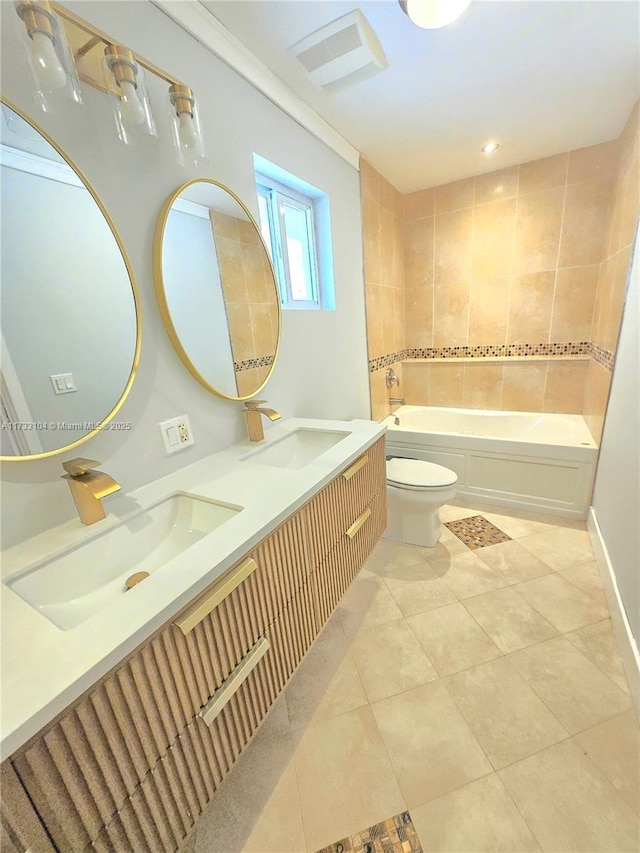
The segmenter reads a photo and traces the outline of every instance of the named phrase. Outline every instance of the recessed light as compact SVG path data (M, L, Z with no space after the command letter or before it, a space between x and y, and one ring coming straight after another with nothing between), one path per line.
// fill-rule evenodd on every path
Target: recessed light
M496 151L499 147L499 142L491 141L482 146L482 153L486 154L490 154Z

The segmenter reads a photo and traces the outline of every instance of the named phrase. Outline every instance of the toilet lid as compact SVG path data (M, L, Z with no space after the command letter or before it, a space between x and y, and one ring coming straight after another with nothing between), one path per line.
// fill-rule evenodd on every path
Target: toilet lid
M386 462L388 483L417 488L440 487L454 485L458 479L456 473L443 466L421 460L402 458L392 458Z

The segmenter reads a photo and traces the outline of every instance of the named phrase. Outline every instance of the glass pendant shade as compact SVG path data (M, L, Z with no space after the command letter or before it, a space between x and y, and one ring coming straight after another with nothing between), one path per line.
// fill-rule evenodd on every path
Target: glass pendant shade
M448 25L458 18L470 4L471 0L399 0L400 6L414 24L422 28L431 29L438 29Z
M104 70L106 87L111 100L118 136L123 143L129 144L139 135L157 138L157 133L152 113L143 69L136 61L135 55L129 50L119 45L110 45L105 49Z
M36 96L36 103L45 111L50 111L59 98L71 100L76 103L82 103L81 91L75 64L62 21L52 10L47 0L16 0L15 7L17 15L17 24L33 80Z
M176 150L178 162L183 166L194 165L208 162L205 153L196 100L193 92L189 87L179 84L172 84L169 89L169 101L170 117L174 146Z

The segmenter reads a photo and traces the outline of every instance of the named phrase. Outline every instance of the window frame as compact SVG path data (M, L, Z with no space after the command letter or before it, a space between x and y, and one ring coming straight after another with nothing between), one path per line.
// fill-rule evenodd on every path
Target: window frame
M322 310L322 296L318 260L318 232L316 227L315 200L291 188L260 172L255 172L257 196L265 199L267 207L270 255L275 271L282 309L293 310ZM292 292L288 253L285 248L287 234L283 203L305 213L309 251L309 267L313 300L294 299ZM260 215L261 234L263 223Z

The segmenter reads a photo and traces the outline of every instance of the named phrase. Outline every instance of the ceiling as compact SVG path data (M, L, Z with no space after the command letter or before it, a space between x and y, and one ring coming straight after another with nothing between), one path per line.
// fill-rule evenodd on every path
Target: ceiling
M461 18L442 30L422 30L411 23L394 0L367 0L359 3L340 0L200 0L203 5L283 81L369 160L396 188L405 193L618 137L640 93L639 50L640 4L632 0L474 0ZM367 81L330 95L313 84L289 48L311 32L356 8L362 10L381 42L390 67ZM480 153L483 142L496 138L502 147L490 157Z

